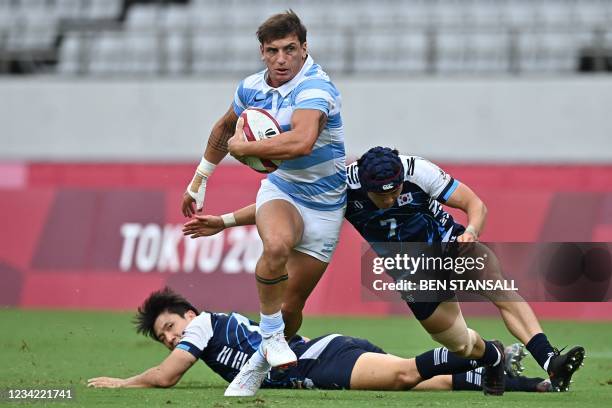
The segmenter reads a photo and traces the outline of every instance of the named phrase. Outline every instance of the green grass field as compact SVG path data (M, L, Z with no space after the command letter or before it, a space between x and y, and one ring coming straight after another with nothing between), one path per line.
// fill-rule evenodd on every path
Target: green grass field
M33 402L33 406L173 406L224 407L229 406L252 407L369 407L403 406L426 407L432 406L473 407L487 406L506 407L574 406L602 408L609 405L612 398L612 324L546 321L543 327L558 346L580 344L587 348L586 364L575 376L572 392L551 394L507 393L502 398L486 397L476 392L381 392L262 390L257 398L227 399L222 396L226 384L202 363L196 364L174 389L89 389L85 387L86 379L97 376L128 377L154 365L164 358L166 351L161 345L136 334L131 326L131 313L13 310L2 309L0 315L3 330L0 340L0 388L73 388L75 396L74 402ZM326 333L338 333L367 338L388 352L402 356L413 356L435 346L415 320L408 317L381 318L325 317L306 317L301 333L307 336L316 336ZM513 341L499 320L469 318L470 325L486 337L499 338L507 344ZM533 359L527 357L525 374L538 377L542 372ZM22 402L18 406L29 405Z

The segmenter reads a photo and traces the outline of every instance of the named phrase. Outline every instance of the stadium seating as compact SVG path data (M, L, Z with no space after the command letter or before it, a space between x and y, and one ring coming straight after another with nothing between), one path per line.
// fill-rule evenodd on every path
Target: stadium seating
M200 75L212 73L244 73L260 66L253 58L257 51L254 33L258 24L270 14L292 7L309 27L311 52L332 72L349 74L385 72L401 74L570 73L575 70L581 48L597 46L610 48L612 43L612 1L598 0L293 0L1 0L0 5L0 60L5 60L17 51L34 59L37 52L56 51L56 71L62 74L91 74ZM604 43L596 43L596 38L604 38ZM100 24L101 20L115 24Z

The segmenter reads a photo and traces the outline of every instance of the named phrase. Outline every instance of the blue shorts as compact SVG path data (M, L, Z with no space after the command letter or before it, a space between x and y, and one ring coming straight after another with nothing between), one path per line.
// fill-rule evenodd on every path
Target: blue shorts
M449 290L437 292L436 301L425 301L421 302L417 301L411 301L411 292L401 292L402 299L404 300L413 313L416 319L420 321L427 319L432 315L440 304L442 302L455 298L455 294L454 291ZM453 230L448 240L450 243L456 242L456 239L465 232L465 227L459 224L455 223L453 227Z
M298 357L298 365L285 371L282 376L272 373L272 380L282 387L281 382L285 384L291 384L293 388L342 389L350 389L350 381L353 369L359 357L363 354L369 352L385 354L383 350L367 340L334 334L316 338L292 348Z
M406 301L406 303L414 315L416 319L420 321L424 320L428 318L432 315L443 300L439 302L412 302ZM448 300L454 298L454 294L449 294Z

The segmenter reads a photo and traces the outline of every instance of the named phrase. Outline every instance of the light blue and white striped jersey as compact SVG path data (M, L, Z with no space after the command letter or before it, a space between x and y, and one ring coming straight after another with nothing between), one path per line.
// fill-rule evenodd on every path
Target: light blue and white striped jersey
M300 204L316 210L329 211L344 207L346 203L346 182L344 136L343 125L340 113L341 105L340 94L326 73L308 56L300 72L290 81L277 88L273 88L266 83L267 69L252 75L241 81L235 93L233 106L235 113L239 115L250 106L265 109L276 119L283 131L289 131L291 127L291 116L296 109L317 109L327 114L327 123L317 140L310 155L284 161L276 171L268 176L268 180Z

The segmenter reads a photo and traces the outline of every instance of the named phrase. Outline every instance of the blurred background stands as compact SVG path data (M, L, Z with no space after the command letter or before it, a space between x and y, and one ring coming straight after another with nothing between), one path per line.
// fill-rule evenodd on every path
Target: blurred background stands
M266 17L290 7L296 11L309 29L309 44L312 54L332 74L464 75L535 74L570 74L576 72L612 72L612 1L598 0L305 0L290 1L269 0L0 0L0 74L58 74L70 76L216 76L244 74L261 68L254 31Z

